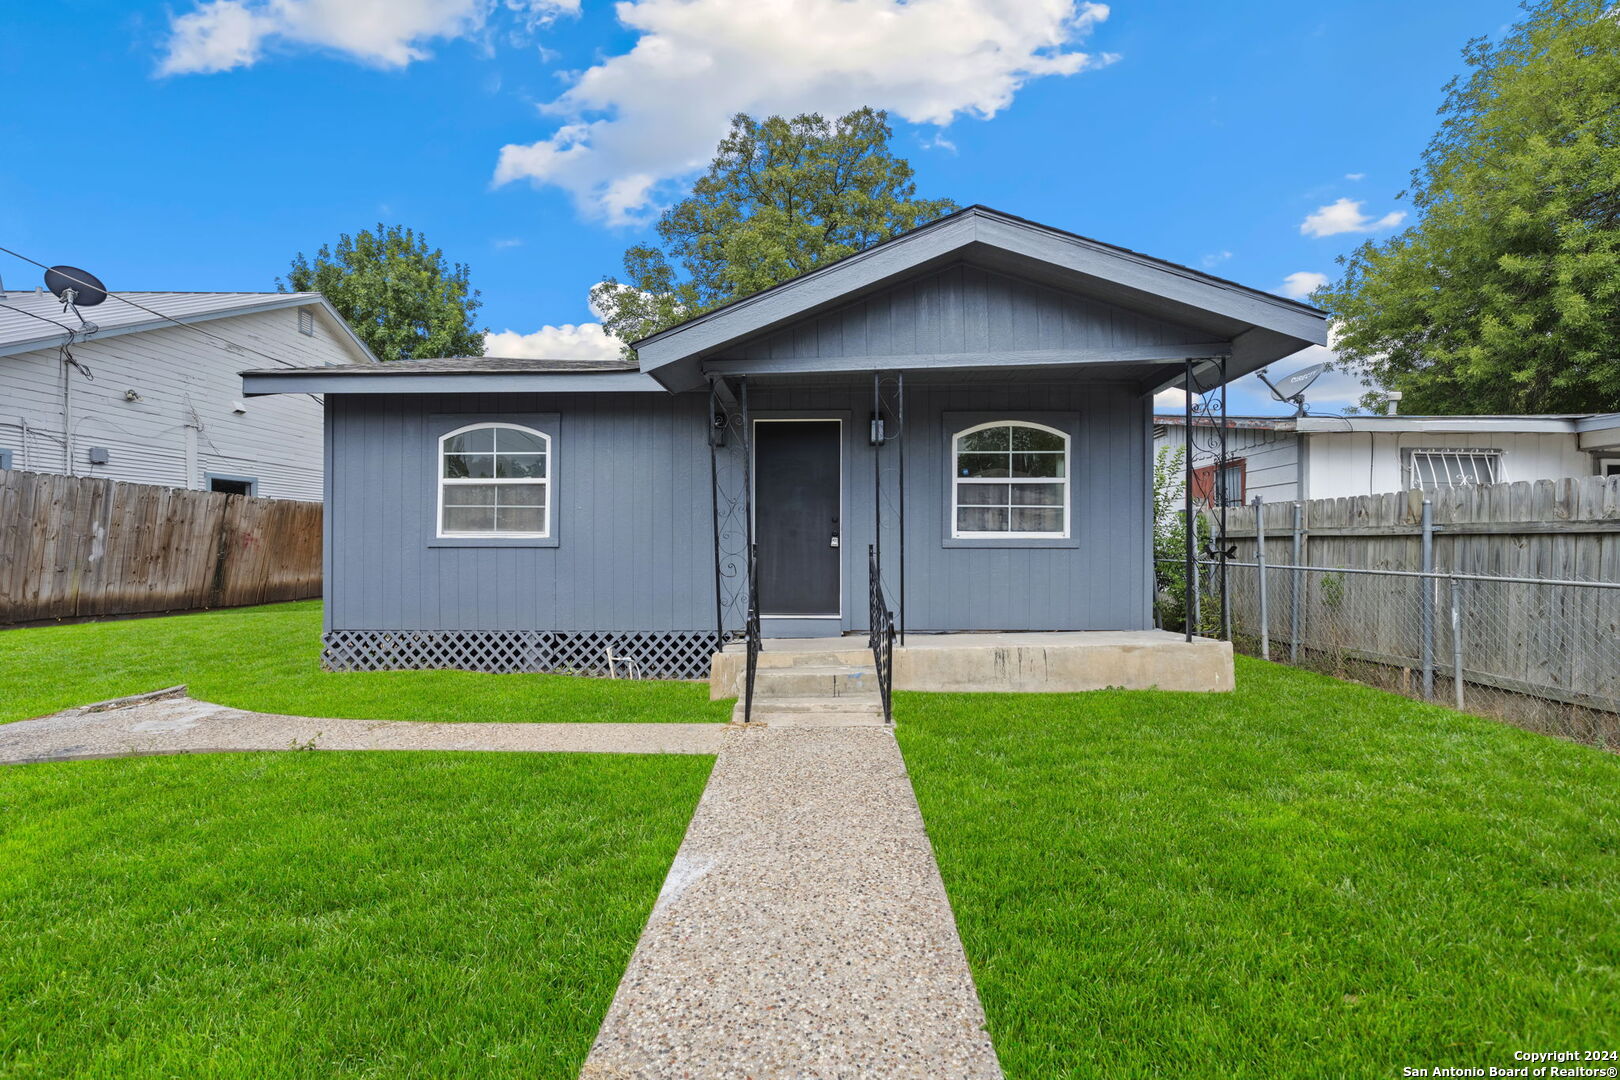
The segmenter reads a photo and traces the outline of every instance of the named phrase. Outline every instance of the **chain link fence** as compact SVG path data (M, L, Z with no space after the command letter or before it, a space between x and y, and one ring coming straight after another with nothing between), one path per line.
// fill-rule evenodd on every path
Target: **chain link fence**
M1620 582L1504 577L1462 573L1359 569L1229 560L1226 564L1226 609L1222 612L1221 569L1215 562L1200 562L1194 606L1195 626L1230 637L1237 651L1355 681L1609 749L1620 749Z

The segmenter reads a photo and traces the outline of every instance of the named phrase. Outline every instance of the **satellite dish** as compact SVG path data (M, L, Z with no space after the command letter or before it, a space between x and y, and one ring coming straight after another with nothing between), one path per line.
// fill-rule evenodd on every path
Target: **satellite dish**
M88 307L101 304L107 297L107 289L95 276L87 271L71 266L54 266L47 269L44 276L45 287L60 299L77 307Z
M1281 402L1291 402L1296 405L1298 411L1295 415L1302 415L1305 407L1304 393L1330 366L1326 363L1317 363L1306 367L1274 383L1266 377L1264 369L1257 373L1262 381L1267 385L1276 399Z

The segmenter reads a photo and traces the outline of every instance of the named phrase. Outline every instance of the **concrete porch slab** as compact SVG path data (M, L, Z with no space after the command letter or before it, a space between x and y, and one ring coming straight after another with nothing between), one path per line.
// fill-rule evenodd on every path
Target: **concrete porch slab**
M1052 632L908 634L906 644L894 649L894 687L904 691L1055 693L1114 688L1226 693L1234 688L1232 649L1228 642L1201 637L1188 643L1181 635L1161 630ZM871 663L864 634L840 638L766 639L760 658L761 669L835 663ZM747 662L743 646L735 644L714 655L711 665L711 698L736 697Z

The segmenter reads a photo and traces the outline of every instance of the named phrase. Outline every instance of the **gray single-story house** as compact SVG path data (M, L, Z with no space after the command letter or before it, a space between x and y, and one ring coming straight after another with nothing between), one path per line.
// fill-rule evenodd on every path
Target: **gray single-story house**
M477 358L244 372L244 394L320 393L326 405L326 663L335 668L450 666L489 670L599 670L608 651L643 674L701 677L718 647L756 620L764 638L832 636L866 631L876 587L906 632L1147 631L1154 625L1150 489L1154 393L1193 380L1204 390L1325 340L1325 314L1304 304L977 205L636 343L637 364Z

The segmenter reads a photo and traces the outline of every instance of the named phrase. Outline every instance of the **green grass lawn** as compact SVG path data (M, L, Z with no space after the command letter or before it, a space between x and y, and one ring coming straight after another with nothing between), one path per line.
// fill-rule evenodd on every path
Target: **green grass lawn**
M1234 695L1111 692L1043 697L897 694L898 733L1003 1064L1010 1078L1196 1076L1400 1076L1402 1066L1512 1066L1514 1050L1615 1049L1620 1043L1620 757L1346 683L1241 657Z
M187 683L193 697L250 710L334 718L437 721L722 722L729 720L730 702L710 703L706 684L637 682L527 674L497 675L457 671L325 672L320 669L321 605L314 601L195 614L0 631L0 723L29 718L90 702Z
M704 785L712 758L690 756L279 752L0 766L0 1076L97 1078L574 1077L584 1058Z

